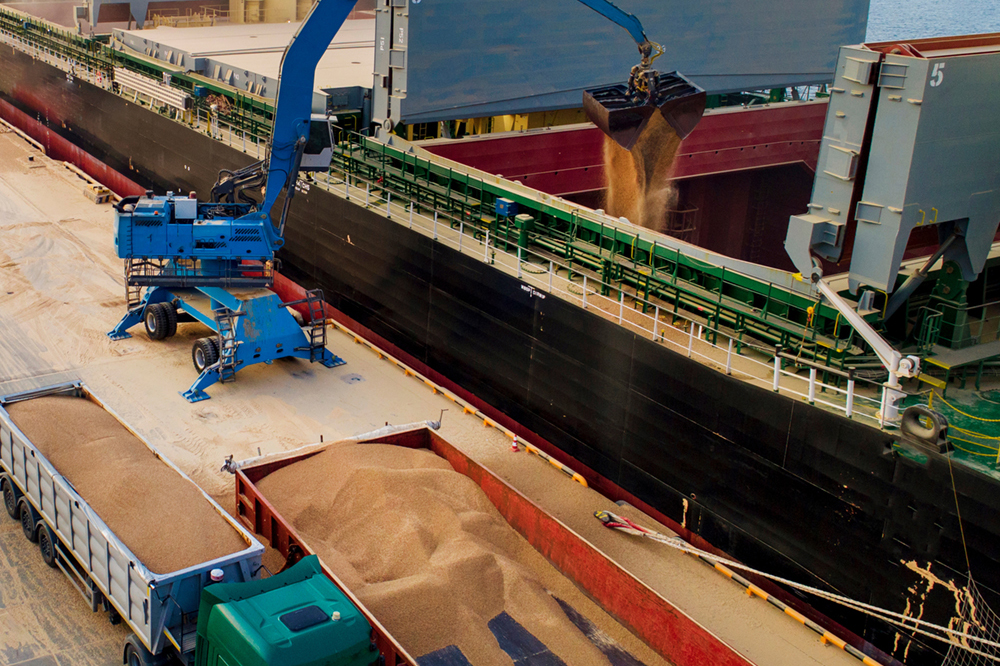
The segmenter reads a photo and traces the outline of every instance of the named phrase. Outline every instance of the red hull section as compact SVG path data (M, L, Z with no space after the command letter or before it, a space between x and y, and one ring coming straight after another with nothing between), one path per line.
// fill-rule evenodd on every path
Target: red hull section
M815 172L828 104L822 102L789 104L722 112L706 115L693 133L682 142L674 167L673 178L687 178L798 163L805 165Z
M672 176L681 179L799 163L815 171L827 107L826 103L814 102L720 111L706 115L692 133L682 142ZM456 140L440 140L420 144L432 153L524 184L550 194L565 195L604 189L603 151L604 135L596 127L588 126L575 129L554 129L496 136L477 136Z
M0 99L0 116L38 142L49 157L74 164L94 179L110 189L119 196L140 195L144 193L145 188L116 171L22 111L4 100Z

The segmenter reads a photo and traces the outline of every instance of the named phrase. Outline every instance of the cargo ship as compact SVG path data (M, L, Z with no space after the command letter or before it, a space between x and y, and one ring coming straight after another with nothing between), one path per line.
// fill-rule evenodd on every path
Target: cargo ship
M996 493L987 426L965 423L973 441L949 453L908 449L884 417L880 371L870 351L835 310L793 277L766 227L806 209L811 197L800 164L816 166L827 112L824 99L739 105L706 115L700 147L681 146L678 170L692 165L687 197L700 196L707 211L722 187L742 194L731 203L744 217L722 241L710 221L724 226L727 212L705 213L701 248L618 220L555 194L580 197L558 179L593 169L593 129L569 126L470 139L410 143L430 124L451 129L474 108L495 118L510 109L473 86L463 107L434 116L434 100L413 76L402 91L366 118L397 132L383 141L343 128L334 169L325 177L304 181L289 218L282 284L323 288L332 314L577 470L606 496L639 506L694 542L780 576L942 625L961 624L969 571L987 605L997 605ZM222 169L241 168L264 154L269 110L260 79L241 83L189 70L175 54L109 48L107 40L84 38L7 10L2 16L3 64L0 74L0 115L37 139L54 156L74 162L122 195L154 190L208 192ZM876 617L811 598L809 607L785 592L806 613L823 613L855 634L858 648L875 646L908 663L937 663L944 647ZM971 349L988 340L989 258L974 297L950 311L951 323L919 344ZM546 169L511 170L516 151L501 142L578 146L592 145ZM942 367L921 399L968 413L947 388L952 369L988 380L992 355ZM831 81L836 46L861 41L849 31L832 35L825 69L800 73L788 86ZM456 151L485 156L494 149L508 164L477 164L491 173L447 159ZM566 98L537 96L528 114L566 106ZM330 93L342 113L363 105L347 90ZM724 81L712 90L753 89L763 78ZM420 104L404 117L404 126L390 122L393 105ZM906 252L919 257L934 242L918 236ZM502 215L496 205L500 199L518 204L518 215ZM964 48L996 49L989 36ZM409 20L408 7L393 5L394 18ZM398 84L404 68L386 61ZM418 48L405 51L413 74ZM752 153L733 171L736 153ZM835 9L848 17L859 8L842 6ZM550 193L532 187L548 178ZM787 199L766 193L792 189Z

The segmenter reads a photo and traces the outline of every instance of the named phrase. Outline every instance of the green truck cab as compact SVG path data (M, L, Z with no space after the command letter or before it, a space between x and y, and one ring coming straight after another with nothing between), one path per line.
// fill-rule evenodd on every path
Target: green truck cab
M379 654L372 640L372 627L345 595L324 575L317 556L311 555L275 576L251 582L209 585L203 589L199 608L195 655L195 666L367 666L378 662Z

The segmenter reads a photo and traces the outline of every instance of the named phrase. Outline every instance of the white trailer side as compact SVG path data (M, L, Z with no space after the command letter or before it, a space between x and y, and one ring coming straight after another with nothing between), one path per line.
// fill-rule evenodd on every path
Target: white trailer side
M71 395L92 400L129 428L81 383L76 382L13 395L0 396L0 481L9 513L12 500L19 512L24 505L32 512L28 520L35 530L46 530L58 543L55 561L95 610L113 608L150 652L157 655L171 646L182 656L192 654L195 644L195 628L202 587L211 583L210 570L222 569L225 582L245 582L258 577L264 547L200 488L204 498L245 541L247 547L241 551L168 574L153 574L109 528L69 483L14 424L5 407L11 403L52 395ZM191 484L195 483L139 435L133 432L158 458Z

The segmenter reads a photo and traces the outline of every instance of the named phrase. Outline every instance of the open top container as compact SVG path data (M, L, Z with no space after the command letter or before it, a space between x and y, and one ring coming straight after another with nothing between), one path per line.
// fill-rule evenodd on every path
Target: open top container
M213 583L210 573L213 569L222 570L225 582L242 582L254 579L261 568L262 544L179 469L125 423L81 383L76 382L0 397L0 485L4 486L5 501L10 496L17 505L25 501L62 544L58 565L96 611L105 602L113 607L150 652L158 655L169 643L182 656L195 648L197 617L202 588ZM92 401L109 413L141 442L163 463L192 485L247 545L243 550L167 574L157 574L150 571L108 527L87 502L13 422L6 408L9 404L54 395L74 396ZM164 534L164 540L188 538L183 534ZM74 429L67 423L66 434L70 436Z

